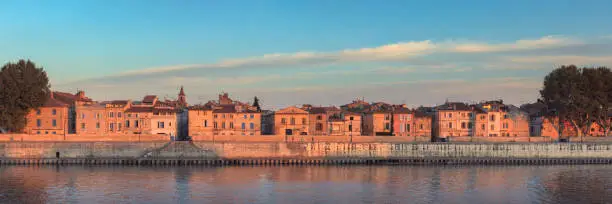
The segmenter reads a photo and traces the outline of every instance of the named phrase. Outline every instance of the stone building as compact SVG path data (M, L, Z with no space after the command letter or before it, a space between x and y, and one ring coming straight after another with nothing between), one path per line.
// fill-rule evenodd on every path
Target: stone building
M308 111L299 108L292 106L276 111L274 115L274 134L279 135L309 135L309 115Z
M261 116L261 112L256 111L257 108L246 103L232 100L227 93L224 93L219 95L218 101L210 101L203 105L192 106L188 108L188 116L189 120L188 130L190 136L220 135L261 135L261 124L262 120Z
M413 136L414 126L414 116L413 111L407 108L398 108L394 109L392 113L393 113L392 118L393 116L393 136Z
M70 105L63 102L55 98L52 91L49 96L49 97L43 105L37 109L32 110L27 114L26 119L26 124L24 128L24 133L29 134L62 135L69 134L69 109Z
M335 107L318 107L306 106L301 108L309 112L309 135L329 135L331 132L331 126L333 121L337 125L341 124L343 120L340 116L341 110ZM345 128L341 128L342 130Z
M414 124L412 130L414 136L427 137L431 137L432 135L432 114L429 113L424 111L419 110L415 110L413 113L414 117Z
M444 104L436 107L434 116L433 131L434 136L441 138L455 137L462 136L473 136L473 123L475 115L471 107L465 103L453 102L447 102Z

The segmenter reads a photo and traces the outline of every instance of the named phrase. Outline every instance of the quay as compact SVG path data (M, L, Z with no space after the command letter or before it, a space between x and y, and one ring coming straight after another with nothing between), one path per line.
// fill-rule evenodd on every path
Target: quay
M209 142L174 142L8 142L0 143L0 165L117 165L140 166L250 166L254 165L275 166L318 165L553 165L612 164L612 143L340 143L330 142L308 143L265 142L257 143L233 142L214 143Z

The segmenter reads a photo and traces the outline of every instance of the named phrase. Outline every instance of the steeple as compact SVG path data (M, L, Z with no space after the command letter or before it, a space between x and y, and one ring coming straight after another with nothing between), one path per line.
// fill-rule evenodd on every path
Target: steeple
M178 101L177 101L180 106L184 107L188 106L187 102L186 101L186 96L184 92L183 86L181 86L178 96Z

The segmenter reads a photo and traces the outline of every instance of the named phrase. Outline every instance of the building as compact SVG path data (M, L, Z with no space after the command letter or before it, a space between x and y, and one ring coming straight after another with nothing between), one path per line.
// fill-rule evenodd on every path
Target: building
M68 118L68 134L73 134L78 133L77 129L84 129L81 127L82 123L77 116L80 115L79 110L80 106L88 105L94 103L93 100L85 96L85 91L79 90L76 94L66 93L64 92L54 91L54 98L64 103L69 105Z
M270 135L274 134L274 111L267 110L263 110L261 116L261 123L262 135Z
M34 109L29 112L26 117L26 124L24 128L24 133L29 134L62 135L69 134L69 109L70 105L63 102L55 98L53 92L49 93L49 97L43 105L37 109Z
M413 111L407 108L397 108L393 110L393 116L392 114L393 120L393 136L413 136L414 134L414 116Z
M433 133L435 137L442 138L452 137L467 136L473 136L474 112L471 107L464 103L452 102L447 102L444 104L436 107L434 116L433 121Z
M341 110L335 107L314 107L305 105L303 109L309 112L309 122L310 120L309 129L309 135L330 135L332 122L337 126L343 121L343 118L340 116ZM343 128L339 128L338 131L345 129Z
M77 126L76 130L76 134L81 135L104 135L108 133L107 125L106 112L106 106L102 104L96 103L89 103L76 106L76 122Z
M113 101L104 102L100 103L105 106L107 130L108 134L125 134L123 127L124 119L125 112L132 106L132 100L115 100Z
M299 108L292 106L276 111L274 115L274 134L279 135L309 135L309 115L308 111Z
M221 93L219 97L218 101L210 101L203 105L192 106L188 108L188 129L189 135L194 136L219 135L261 135L261 125L262 121L261 112L256 111L257 108L246 103L232 100L227 93Z
M343 111L339 116L339 118L334 120L339 120L335 123L340 123L336 129L336 126L332 127L332 133L335 133L338 128L344 132L338 133L338 135L351 136L360 136L361 134L361 125L362 119L361 114L347 111Z
M427 112L420 110L415 110L413 113L414 117L414 121L412 131L414 136L427 137L431 137L432 135L432 113Z

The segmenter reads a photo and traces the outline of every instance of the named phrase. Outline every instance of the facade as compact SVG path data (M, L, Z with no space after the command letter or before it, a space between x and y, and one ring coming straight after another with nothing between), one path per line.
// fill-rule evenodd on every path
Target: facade
M432 115L429 114L425 112L420 111L416 110L418 111L414 111L414 124L412 129L413 133L414 136L429 137L433 136L432 135Z
M392 115L393 115L391 111L372 111L364 114L363 125L363 135L374 136L388 136L392 135Z
M309 115L308 111L292 106L280 110L275 112L274 117L274 134L279 135L309 135Z
M108 134L124 134L123 124L125 120L124 119L125 112L130 108L132 104L131 100L114 100L116 101L103 102L101 103L105 106L107 130Z
M76 134L83 135L102 135L108 133L107 129L106 116L106 106L101 104L95 103L90 103L76 106L76 123L77 125L76 130Z
M256 111L256 107L237 101L232 100L227 93L219 94L219 101L210 101L204 105L199 105L188 107L188 131L190 136L221 135L241 135L245 136L250 135L261 135L262 129L262 121L261 112Z
M338 129L338 125L344 120L340 116L340 109L333 107L316 107L306 106L302 108L309 112L309 119L310 123L309 125L310 135L328 135L332 132L331 127L333 121ZM343 127L336 130L339 131L343 130Z
M190 136L201 136L212 135L213 125L213 112L211 107L203 106L200 105L196 106L192 106L188 108L188 119L189 117L188 126L188 131Z
M412 111L410 109L406 108L398 108L393 111L393 136L413 136L414 134L414 115Z
M69 109L70 105L63 102L54 98L54 94L55 93L51 92L49 97L46 102L42 106L37 109L32 110L27 114L26 119L26 124L23 131L27 134L34 134L38 135L40 134L51 135L49 134L58 135L62 135L69 134L69 127L68 123L69 119Z
M471 107L466 104L454 102L452 103L448 102L444 104L436 107L434 118L434 135L440 138L454 137L463 136L473 136L474 113Z

